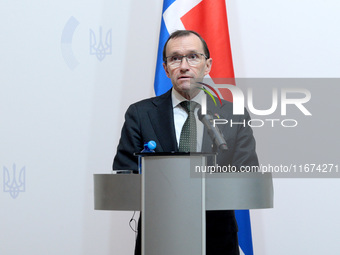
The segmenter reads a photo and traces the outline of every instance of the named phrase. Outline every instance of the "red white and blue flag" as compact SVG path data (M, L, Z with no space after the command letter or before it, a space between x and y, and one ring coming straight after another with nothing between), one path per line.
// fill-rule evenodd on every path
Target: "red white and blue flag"
M162 65L163 62L162 53L164 45L170 34L175 31L180 29L193 30L197 32L204 38L208 45L213 64L209 75L216 84L219 83L217 78L234 78L234 73L230 43L227 16L225 0L164 0L161 24L155 80L154 86L156 95L160 95L169 90L172 86L170 79L168 79ZM238 234L240 250L240 254L249 255L253 255L253 253L250 218L248 210L240 210L235 212L239 230ZM231 94L220 90L221 95L227 100L232 101Z

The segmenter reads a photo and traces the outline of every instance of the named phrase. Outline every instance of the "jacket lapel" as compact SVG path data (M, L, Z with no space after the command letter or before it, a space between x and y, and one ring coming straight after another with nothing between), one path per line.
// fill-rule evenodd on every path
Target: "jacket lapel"
M159 152L170 152L174 151L177 152L178 148L176 138L174 123L173 111L171 95L171 89L168 92L161 96L157 97L153 100L154 108L148 112L149 117L153 128L158 140L160 144L158 146Z

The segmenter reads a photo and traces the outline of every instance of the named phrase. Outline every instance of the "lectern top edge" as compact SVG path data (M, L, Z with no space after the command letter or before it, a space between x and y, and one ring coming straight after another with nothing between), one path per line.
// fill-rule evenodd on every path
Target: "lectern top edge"
M171 156L215 156L216 154L216 153L194 152L156 152L152 153L148 152L147 153L143 153L139 152L141 153L134 153L135 156Z

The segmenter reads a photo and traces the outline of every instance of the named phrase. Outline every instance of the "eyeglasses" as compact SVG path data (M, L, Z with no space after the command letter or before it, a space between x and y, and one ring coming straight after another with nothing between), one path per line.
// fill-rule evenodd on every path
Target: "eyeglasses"
M203 56L206 60L207 58L204 54L200 53L190 53L192 54L184 55L175 55L167 57L166 58L167 63L172 67L179 67L182 62L182 59L185 57L187 61L187 63L191 66L195 66L202 62L202 58Z

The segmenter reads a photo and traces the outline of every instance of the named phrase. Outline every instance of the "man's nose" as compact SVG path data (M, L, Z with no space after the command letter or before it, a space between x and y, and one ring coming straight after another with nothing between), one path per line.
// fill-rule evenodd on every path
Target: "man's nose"
M190 66L188 63L188 61L186 57L183 57L180 64L180 68L183 70L188 70Z

